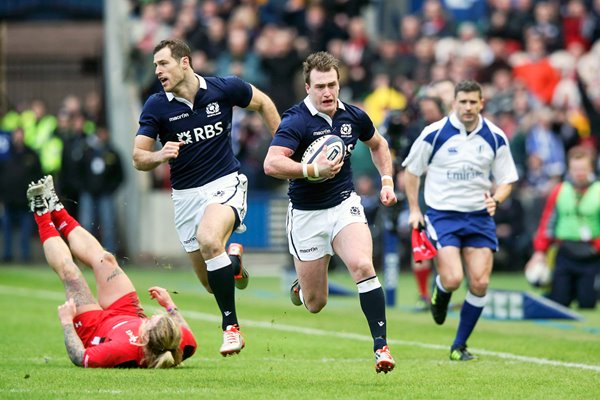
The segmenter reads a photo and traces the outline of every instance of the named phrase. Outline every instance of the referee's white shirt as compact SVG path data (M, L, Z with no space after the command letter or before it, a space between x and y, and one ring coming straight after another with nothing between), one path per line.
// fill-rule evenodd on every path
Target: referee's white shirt
M409 154L402 164L410 173L419 176L427 172L425 183L425 201L429 207L439 210L448 210L464 212L478 211L484 209L484 193L492 188L492 176L497 184L507 184L518 180L517 170L510 151L508 139L501 129L480 115L478 124L475 130L468 134L454 113L426 127L412 146Z

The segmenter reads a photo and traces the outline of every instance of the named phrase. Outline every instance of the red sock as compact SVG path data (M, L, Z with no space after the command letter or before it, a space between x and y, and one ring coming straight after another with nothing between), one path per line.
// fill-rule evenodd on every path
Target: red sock
M421 296L425 297L429 297L428 290L428 278L431 272L431 268L424 268L422 269L414 270L414 275L417 282L418 289Z
M38 226L38 230L41 242L44 243L48 239L52 237L60 237L60 235L51 219L50 213L46 213L41 216L34 212L34 217L36 222Z
M63 237L67 238L71 231L81 225L67 212L68 211L64 208L58 211L51 211L52 220L56 226L58 231L62 233Z

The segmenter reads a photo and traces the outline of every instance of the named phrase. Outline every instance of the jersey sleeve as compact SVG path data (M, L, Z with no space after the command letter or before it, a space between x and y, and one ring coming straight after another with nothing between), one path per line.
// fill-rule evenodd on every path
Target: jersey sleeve
M137 367L138 363L142 356L140 347L128 344L125 345L114 341L110 341L96 346L88 347L85 351L83 365L84 368L112 368L120 366Z
M284 115L281 122L271 142L271 146L279 146L288 148L296 151L300 144L302 135L300 129L300 121L295 115L285 114Z
M492 165L491 172L497 184L507 184L515 182L518 180L518 174L509 146L506 144L499 147L496 153L496 156ZM504 143L508 143L507 139Z
M374 136L375 132L375 127L371 119L367 113L359 109L360 114L359 115L360 134L359 139L364 142L370 140Z
M234 76L229 76L224 78L225 84L224 88L229 100L233 106L237 106L245 108L249 105L252 99L253 94L253 90L251 85L238 77Z
M406 159L403 161L402 166L406 168L407 171L416 176L420 176L424 174L427 168L432 152L433 147L430 143L424 140L429 133L429 132L424 131L415 141L412 145L409 153Z
M159 132L159 121L157 115L154 96L151 96L146 102L143 107L139 120L139 128L136 135L142 135L147 136L156 140L158 136Z
M184 327L181 327L182 333L182 338L180 348L182 350L183 358L184 360L190 357L196 352L197 344L195 338L192 332L188 329Z

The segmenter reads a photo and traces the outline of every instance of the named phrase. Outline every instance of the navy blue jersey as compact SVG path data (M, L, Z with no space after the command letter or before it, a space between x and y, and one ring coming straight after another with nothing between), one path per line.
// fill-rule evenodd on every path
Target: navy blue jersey
M291 180L288 193L293 208L301 210L314 210L330 208L339 204L348 197L354 189L350 159L353 150L358 140L367 141L373 137L375 130L373 123L368 115L362 110L352 105L338 101L338 108L332 119L326 115L317 111L307 97L304 101L292 107L283 114L281 123L272 141L271 145L286 147L295 151L291 158L299 163L304 152L313 141L322 136L329 134L339 136L344 142L347 150L342 169L334 178L318 183L310 183L305 178Z
M193 106L184 99L176 98L170 93L161 92L153 95L146 101L140 117L138 135L144 135L159 141L164 145L168 141L186 142L181 148L178 157L169 161L171 186L177 190L198 187L239 170L240 164L233 154L231 140L232 110L234 106L247 107L252 99L252 86L237 77L198 77L200 84L200 88L195 97Z

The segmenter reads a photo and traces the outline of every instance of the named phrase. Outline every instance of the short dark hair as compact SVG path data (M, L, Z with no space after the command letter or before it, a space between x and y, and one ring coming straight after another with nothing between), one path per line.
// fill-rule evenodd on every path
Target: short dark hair
M588 159L593 169L595 162L595 157L596 159L595 151L593 147L587 147L583 145L576 145L569 150L567 154L568 161L575 160L584 159Z
M333 69L336 71L339 80L339 60L329 53L322 51L309 55L303 63L303 72L305 83L310 84L310 71L315 70L322 72L327 72Z
M156 45L153 51L153 55L164 48L168 47L171 50L171 54L174 59L179 60L184 57L188 58L190 66L193 68L191 56L191 51L188 45L184 41L177 39L167 39L162 41Z
M455 85L455 98L459 92L477 92L479 93L479 97L482 98L482 90L481 85L477 82L473 80L464 80Z
M429 101L435 104L441 114L444 114L446 111L442 101L440 97L436 96L431 96L425 95L417 98L417 103L419 106L422 102L426 102Z

